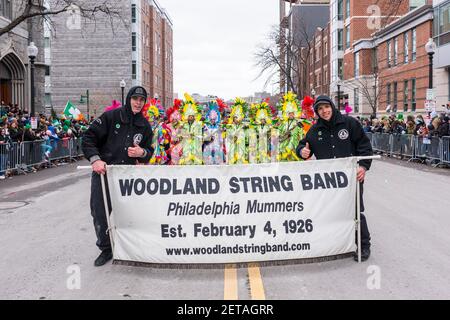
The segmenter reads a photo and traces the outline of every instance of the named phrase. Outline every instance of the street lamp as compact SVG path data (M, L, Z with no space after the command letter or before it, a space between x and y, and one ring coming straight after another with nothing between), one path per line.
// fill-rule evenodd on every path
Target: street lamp
M126 83L124 79L122 79L120 83L121 90L122 94L122 107L124 104L124 90L126 86Z
M338 90L337 92L338 98L337 96L338 102L338 111L342 110L341 109L341 95L340 97L341 89L340 79L338 76L337 85Z
M429 39L425 46L425 49L429 57L429 89L433 89L433 56L435 53L436 49L436 45L431 37Z
M30 60L30 79L31 85L31 105L30 116L33 117L35 116L35 93L34 74L34 70L35 68L34 63L38 53L38 49L32 41L27 48L27 53Z
M313 99L315 99L316 92L314 88L312 88L311 93Z

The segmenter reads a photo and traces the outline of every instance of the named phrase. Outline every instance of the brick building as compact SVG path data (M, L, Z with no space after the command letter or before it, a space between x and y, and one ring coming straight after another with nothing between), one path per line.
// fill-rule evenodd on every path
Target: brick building
M310 44L310 51L308 67L308 87L307 94L313 97L313 88L316 96L321 95L329 95L330 73L330 41L329 24L324 28L317 28L313 38Z
M366 96L370 96L370 90L375 86L374 67L374 44L372 40L372 34L376 31L381 29L387 24L408 12L411 4L407 1L401 1L379 0L375 6L372 0L333 0L331 4L330 16L331 50L331 80L330 91L338 106L343 106L346 101L353 107L354 113L361 114L371 114L371 109ZM342 97L341 101L337 101L338 96Z
M433 9L431 5L424 5L410 12L401 18L390 24L380 31L375 34L375 40L377 48L377 57L379 73L379 88L382 92L380 98L379 112L385 112L389 105L392 112L424 112L424 105L426 97L426 93L429 83L429 59L425 49L425 45L432 36L433 18Z
M79 107L81 112L86 113L88 108L87 99L82 97L89 89L89 112L91 116L97 116L103 112L105 106L110 105L113 99L121 101L121 90L120 83L122 79L126 82L125 94L133 85L142 85L148 90L150 97L159 97L164 105L171 105L173 95L173 58L172 22L167 13L156 0L130 0L117 2L117 10L120 10L122 21L118 20L113 21L114 31L111 25L109 17L99 16L95 22L86 21L80 18L75 10L55 16L54 21L56 33L51 39L51 68L50 72L51 80L51 102L57 112L63 109L68 99L72 101Z
M143 55L142 64L142 83L152 97L158 97L164 106L171 106L173 94L173 25L171 20L166 11L160 6L158 2L153 1L142 1L141 15Z

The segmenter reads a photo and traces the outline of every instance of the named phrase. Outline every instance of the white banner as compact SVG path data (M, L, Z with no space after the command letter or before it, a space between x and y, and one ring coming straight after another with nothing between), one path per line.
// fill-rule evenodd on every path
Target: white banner
M330 160L250 165L216 166L108 166L108 182L112 203L111 221L114 244L114 259L150 263L227 263L295 259L327 256L348 253L355 250L356 158Z

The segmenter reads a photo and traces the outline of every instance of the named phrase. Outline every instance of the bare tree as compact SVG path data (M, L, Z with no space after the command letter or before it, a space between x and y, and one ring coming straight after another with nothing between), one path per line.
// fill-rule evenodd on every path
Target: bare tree
M103 0L99 1L83 0L50 0L51 5L50 9L45 4L46 0L18 0L13 2L15 3L15 15L11 21L5 26L0 29L0 36L11 31L23 22L35 17L40 17L52 25L51 17L72 10L76 8L81 17L87 20L94 21L99 15L103 15L109 18L113 32L114 30L114 25L113 21L116 17L122 21L120 6L120 0Z
M359 89L362 96L370 106L373 116L376 116L381 97L385 94L387 86L387 82L382 78L380 78L379 71L377 67L373 67L371 73L369 74L358 76L354 78L354 82L350 84L350 83L343 84L343 86L350 90L355 89Z
M290 29L281 28L278 26L274 26L269 34L267 38L267 43L258 45L255 55L255 65L260 71L257 78L266 76L266 86L276 76L281 74L286 82L288 91L292 91L303 96L305 90L308 77L308 64L312 43L305 25L298 28L298 34L293 36ZM280 84L280 80L276 83Z

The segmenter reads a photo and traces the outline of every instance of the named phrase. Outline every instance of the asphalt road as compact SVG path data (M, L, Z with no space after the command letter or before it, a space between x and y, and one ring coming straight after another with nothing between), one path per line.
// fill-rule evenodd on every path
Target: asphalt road
M173 299L178 300L219 299L450 299L450 275L448 268L450 261L450 170L432 168L393 159L384 159L375 162L367 177L365 188L366 214L372 236L372 256L366 263L358 264L350 258L318 263L264 266L256 265L238 268L231 266L212 269L171 269L136 267L109 264L96 269L92 263L98 254L89 208L90 172L75 169L77 165L87 165L87 162L80 162L0 181L0 295L0 299Z

